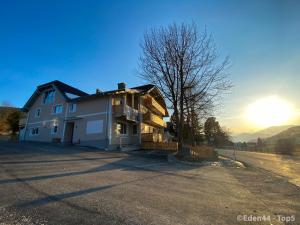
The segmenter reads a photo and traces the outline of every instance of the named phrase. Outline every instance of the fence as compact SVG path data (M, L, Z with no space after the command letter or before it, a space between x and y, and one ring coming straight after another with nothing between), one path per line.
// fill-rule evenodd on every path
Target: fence
M215 158L217 155L213 148L209 146L204 145L200 145L198 146L186 146L185 148L189 149L188 150L190 155L196 157L200 159Z
M186 155L188 155L199 158L200 159L214 158L216 157L216 153L212 147L206 145L192 146L186 146L188 145L184 146L182 153ZM171 151L176 152L178 149L178 143L176 142L162 143L148 142L144 142L143 144L142 142L141 148L144 150L158 150Z
M177 151L178 147L178 143L176 142L170 142L166 143L162 142L158 143L152 142L143 142L141 146L142 149L145 150L160 150L173 151Z

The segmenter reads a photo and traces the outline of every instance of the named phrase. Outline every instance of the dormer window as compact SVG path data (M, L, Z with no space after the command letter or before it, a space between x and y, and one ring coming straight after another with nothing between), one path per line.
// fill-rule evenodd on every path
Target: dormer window
M55 90L49 90L44 93L43 103L45 104L49 104L54 102L55 92Z

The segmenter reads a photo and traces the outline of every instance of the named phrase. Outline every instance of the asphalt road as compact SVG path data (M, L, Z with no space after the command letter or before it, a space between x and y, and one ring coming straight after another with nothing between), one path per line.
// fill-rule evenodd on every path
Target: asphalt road
M236 160L244 162L253 166L267 170L277 175L281 176L285 178L290 182L300 187L300 157L284 155L275 154L263 153L244 151L236 151ZM234 150L224 150L218 149L218 153L220 154L234 159Z
M283 224L276 215L295 216L295 224L299 224L300 218L300 189L278 176L274 176L268 172L251 167L247 168L239 168L218 165L194 166L178 163L169 163L165 158L141 153L129 154L118 152L105 152L93 149L29 143L18 143L0 142L0 224L131 224L240 224L244 223L237 221L237 215L258 216L270 216L272 224ZM245 222L245 224L270 224L269 220L257 223Z

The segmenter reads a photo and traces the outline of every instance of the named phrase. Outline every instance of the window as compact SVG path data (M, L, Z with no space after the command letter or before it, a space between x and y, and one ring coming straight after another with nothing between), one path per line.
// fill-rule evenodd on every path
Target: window
M122 104L122 99L120 98L115 98L114 101L114 105L122 105L123 103Z
M56 134L58 130L58 125L54 125L51 130L52 135L53 134Z
M91 134L102 133L103 131L103 120L95 120L93 121L88 121L87 123L86 132L87 134Z
M36 109L35 116L36 117L40 117L41 109Z
M136 135L137 133L137 125L133 125L132 130L133 128L133 135Z
M61 105L55 105L53 108L53 113L55 114L62 113L62 108L64 107L60 104Z
M127 128L126 124L121 123L117 123L117 133L120 134L126 134L127 132Z
M39 131L39 128L31 128L30 133L31 137L32 136L38 135Z
M45 104L53 103L54 101L55 94L55 90L48 90L50 91L46 91L44 95L43 102Z
M76 112L76 103L71 103L70 105L69 112L71 113Z
M139 101L138 103L139 99L138 95L134 95L134 108L138 110L138 105Z

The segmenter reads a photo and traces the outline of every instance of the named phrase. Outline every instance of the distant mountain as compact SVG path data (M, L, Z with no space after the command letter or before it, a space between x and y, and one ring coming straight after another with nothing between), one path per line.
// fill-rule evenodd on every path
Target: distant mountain
M294 140L298 143L300 143L300 126L293 126L295 127L291 127L277 134L267 138L265 140L266 143L276 143L278 140L283 139L296 139Z
M256 142L258 137L265 139L280 133L292 127L295 127L295 125L285 125L281 126L273 126L253 133L242 133L232 137L234 142L240 142L238 141L245 142L252 142L252 141Z

